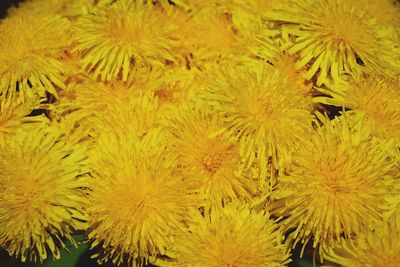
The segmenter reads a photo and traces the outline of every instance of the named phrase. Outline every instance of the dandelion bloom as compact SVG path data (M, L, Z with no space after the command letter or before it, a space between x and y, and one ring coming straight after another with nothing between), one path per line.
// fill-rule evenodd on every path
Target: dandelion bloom
M278 70L264 63L254 63L247 66L232 67L223 72L215 83L211 84L202 96L207 103L220 115L227 133L232 139L240 143L243 150L243 155L250 163L256 159L260 164L262 176L265 177L267 169L266 163L269 161L274 170L282 169L289 164L291 155L297 144L307 133L311 125L312 117L310 113L312 103L310 98L304 96L302 89L295 84L286 82ZM257 158L254 157L257 152Z
M173 249L174 258L177 266L213 266L217 267L224 266L284 266L290 262L289 255L286 246L282 243L284 237L279 227L269 216L265 211L255 211L250 207L239 202L234 202L223 207L216 205L202 214L197 210L192 210L191 214L188 218L188 227L184 232L177 234Z
M324 250L332 245L343 235L346 240L354 234L364 231L371 225L380 223L383 219L383 214L387 209L388 203L386 198L391 194L392 186L396 183L393 174L395 160L389 157L383 145L374 141L371 137L371 130L369 125L365 123L349 124L346 113L339 119L332 121L320 116L324 124L317 128L313 136L304 142L300 149L294 156L294 163L287 175L279 178L277 196L284 199L285 205L279 209L285 218L284 225L295 230L290 235L290 239L294 241L295 246L300 240L304 247L312 239L312 245L324 260Z
M86 185L85 180L82 176L87 173L85 166L87 158L84 146L80 144L73 144L66 142L65 136L57 126L47 127L43 125L27 131L17 131L15 135L7 139L7 143L1 144L0 163L0 245L8 251L10 255L20 258L24 262L28 260L41 262L47 258L49 251L56 260L60 258L60 247L65 247L65 239L76 245L71 235L77 230L86 230L86 216L83 211L83 206L85 202L85 198L81 189Z
M325 104L343 107L350 109L349 113L355 115L361 115L372 120L374 128L374 135L380 138L388 140L392 138L400 140L400 86L396 79L390 79L375 73L357 76L346 82L338 83L329 90L321 90L329 95L329 97L321 97L317 100Z
M374 229L373 229L359 233L351 240L342 240L334 247L327 252L326 258L332 262L339 264L344 267L397 267L400 263L400 230L398 224L396 225L394 221L390 221L388 222L383 222Z
M193 183L194 188L198 188L204 191L207 196L220 197L225 200L238 198L250 200L257 193L258 181L257 169L253 168L249 170L245 170L244 163L240 153L239 145L233 142L224 136L221 120L218 115L212 113L203 106L199 105L189 105L185 104L173 110L169 115L170 118L166 124L167 129L170 134L169 142L171 143L173 153L177 155L182 174L185 178Z
M186 209L191 206L193 201L189 194L188 187L175 169L175 156L165 153L165 143L160 132L155 129L139 142L137 138L121 132L105 132L98 140L98 146L94 151L91 178L89 186L90 190L88 198L89 227L88 234L89 238L92 242L92 248L98 247L102 249L100 253L94 255L100 262L111 261L115 264L121 264L125 260L131 264L141 265L150 262L154 262L158 256L166 253L166 249L170 247L174 232L178 230L186 215Z
M400 65L399 60L393 57L399 52L395 41L388 37L391 33L387 32L373 21L366 18L361 11L357 9L348 2L341 0L322 1L318 0L299 0L278 7L267 15L268 19L280 25L282 33L295 36L294 44L287 50L291 54L299 53L300 57L296 64L299 67L308 66L307 79L316 77L317 85L328 84L339 81L343 73L361 73L366 69L378 71L392 75Z
M140 4L142 1L128 1L122 0L114 3L110 6L96 9L94 13L79 18L76 24L75 37L77 44L74 50L79 51L82 55L81 63L83 68L89 72L93 72L95 78L99 77L103 81L109 81L119 76L126 81L130 72L134 69L144 65L157 66L162 66L168 61L175 61L174 49L177 40L174 34L176 25L169 23L167 18L169 18L168 12L172 12L171 7L165 9L148 4Z
M47 91L57 97L56 87L63 88L65 87L62 76L64 67L60 58L70 41L68 37L69 21L58 15L49 15L37 16L33 14L16 15L9 17L2 21L0 25L0 67L0 92L8 91L24 93L28 90L30 90L44 96Z
M42 103L43 99L37 96L33 95L27 95L21 96L11 93L6 93L0 96L0 140L10 134L14 134L17 130L25 126L37 123L43 123L48 121L43 115L39 116L29 116L33 110L42 107Z

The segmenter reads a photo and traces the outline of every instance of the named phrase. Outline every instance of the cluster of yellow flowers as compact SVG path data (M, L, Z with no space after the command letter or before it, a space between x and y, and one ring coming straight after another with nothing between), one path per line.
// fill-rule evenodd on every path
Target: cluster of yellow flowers
M72 234L83 230L97 261L141 266L149 263L162 266L286 266L297 249L313 254L314 261L351 267L364 266L400 266L400 4L391 0L29 0L9 10L7 18L0 21L0 246L23 261L43 261L50 257L58 259L66 241L75 243ZM337 106L338 116L331 116L332 106Z

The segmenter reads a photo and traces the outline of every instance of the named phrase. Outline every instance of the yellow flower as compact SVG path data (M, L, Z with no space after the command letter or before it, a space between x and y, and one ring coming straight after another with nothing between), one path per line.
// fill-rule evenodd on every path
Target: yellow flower
M60 258L59 247L65 248L65 238L75 244L71 235L77 230L84 230L86 226L84 222L86 217L82 210L85 199L81 188L86 185L83 175L87 172L86 163L86 153L84 147L79 144L70 144L65 141L65 137L57 126L49 128L44 126L35 128L28 131L18 131L15 136L8 138L6 143L1 145L0 152L0 245L8 251L10 255L20 258L24 262L28 260L41 262L47 258L49 251L56 260Z
M143 135L156 119L159 106L158 103L152 96L157 84L153 79L159 79L159 74L150 72L148 74L145 69L139 72L135 71L135 77L130 81L124 82L116 80L108 83L87 79L80 80L75 77L76 81L70 81L62 92L57 102L49 106L52 118L57 120L64 119L73 121L91 131L91 135L97 135L100 131L105 129L112 130L116 128L116 124L123 128L128 125L135 125L135 131L142 132L137 135Z
M62 77L63 69L63 65L59 58L68 44L68 30L69 24L68 20L64 19L57 15L49 15L37 16L29 14L11 16L2 21L0 25L0 92L8 91L13 92L19 91L22 94L29 90L39 93L43 97L47 91L57 97L56 87L65 88Z
M294 241L294 247L300 240L304 248L310 240L323 262L325 249L331 246L342 236L346 239L350 238L354 234L365 230L371 225L381 222L384 214L389 205L387 197L391 194L395 180L393 176L395 160L389 157L384 146L371 138L370 126L362 120L358 123L349 124L346 113L339 118L332 121L322 116L318 118L324 122L309 139L305 140L298 152L293 156L294 163L288 174L279 178L276 194L277 198L284 200L285 204L279 211L287 218L282 222L286 227L295 229L288 238Z
M104 131L121 132L129 133L131 138L136 138L139 140L143 139L146 135L159 125L161 118L163 117L157 101L148 95L143 95L145 96L135 98L128 101L115 101L114 103L110 103L104 111L100 114L95 113L87 119L89 124L94 130L94 135L97 135Z
M92 248L97 247L101 248L101 253L95 255L101 263L109 260L116 264L121 264L125 260L130 264L141 266L146 263L155 261L158 256L165 254L172 241L173 233L180 228L186 213L186 209L191 206L193 202L189 194L188 186L175 170L176 162L175 156L167 153L165 148L166 144L160 132L155 129L140 141L135 137L121 131L114 132L104 132L98 140L97 147L93 152L92 177L89 184L90 192L88 197L89 229L89 238L92 242Z
M287 82L278 70L264 63L249 64L245 66L231 67L221 74L217 81L211 85L203 95L204 101L208 103L221 117L228 134L233 140L240 142L244 157L248 160L249 164L255 160L259 161L261 168L261 176L265 178L268 161L274 170L282 169L290 163L291 155L297 144L306 134L311 126L312 117L310 113L311 109L311 99L305 96L301 89L295 84Z
M191 182L194 188L198 188L204 192L207 196L214 196L226 200L238 198L249 200L257 193L259 185L257 172L253 169L249 170L244 170L243 162L240 153L239 146L231 141L223 135L221 120L217 115L212 113L202 106L186 105L181 106L168 114L170 118L167 124L167 129L170 134L170 138L168 140L172 147L172 151L178 158L178 163L184 178Z
M177 234L173 249L173 257L177 262L169 264L173 266L205 266L209 267L242 266L285 266L290 261L286 246L282 244L284 237L278 226L269 216L266 212L262 211L258 212L252 209L247 205L238 202L234 202L223 207L217 206L212 207L210 211L206 210L203 214L196 210L191 210L191 215L188 219L188 228L181 233Z
M333 248L329 249L327 253L327 259L344 267L396 267L400 265L400 230L398 224L396 225L394 221L384 222L373 230L368 230L358 234L352 239L347 241L343 240Z
M108 81L121 75L122 80L126 81L130 72L134 69L144 65L157 66L162 66L168 61L174 61L175 57L173 49L176 45L175 35L176 25L168 23L174 11L172 8L163 8L155 7L138 2L121 0L116 2L109 7L99 8L92 14L79 18L76 24L75 39L78 43L74 49L82 53L81 63L86 71L94 71L94 78L100 76L101 80Z
M27 116L35 109L37 109L43 106L42 103L44 99L33 95L29 95L19 96L16 94L11 93L7 93L0 96L0 142L6 140L9 135L16 134L17 130L31 124L37 126L36 123L43 123L48 121L44 115L36 116Z
M320 97L316 99L321 102L328 105L343 106L351 110L349 113L355 115L362 115L373 121L374 131L374 135L387 140L395 137L400 142L400 89L399 82L394 79L389 79L383 76L372 73L368 75L357 76L347 82L339 83L332 87L332 90L320 90L330 95L330 97Z
M367 19L361 12L344 0L323 1L319 0L299 0L287 5L283 5L268 14L268 19L281 25L281 31L296 36L294 43L287 51L291 54L299 53L301 59L296 63L298 67L308 66L307 79L317 78L317 85L340 81L342 73L359 73L366 69L371 69L392 75L400 65L399 60L394 58L398 50L387 32L372 21Z

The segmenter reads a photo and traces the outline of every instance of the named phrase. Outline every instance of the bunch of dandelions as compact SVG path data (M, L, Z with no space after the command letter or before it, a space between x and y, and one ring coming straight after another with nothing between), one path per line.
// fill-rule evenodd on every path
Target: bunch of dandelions
M44 261L49 258L58 259L68 243L78 245L74 238L75 233L83 233L94 257L101 263L110 262L116 265L201 266L284 266L299 257L312 257L315 262L348 266L400 266L399 226L400 208L400 74L400 5L393 1L343 0L256 1L144 0L28 0L12 9L0 25L0 246L22 261Z

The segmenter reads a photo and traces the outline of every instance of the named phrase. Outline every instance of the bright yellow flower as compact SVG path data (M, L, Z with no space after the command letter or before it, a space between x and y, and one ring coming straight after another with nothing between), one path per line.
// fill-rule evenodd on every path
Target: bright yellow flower
M287 51L291 54L299 53L301 59L295 64L299 67L308 66L307 79L317 78L317 85L340 81L342 73L359 73L368 68L392 75L400 65L399 59L394 58L398 52L398 48L385 30L371 20L367 19L361 12L344 0L332 0L328 1L316 0L298 0L282 6L269 13L268 19L281 25L281 31L296 36L294 43Z
M24 94L28 89L38 93L43 96L48 92L57 97L56 87L63 88L65 87L62 79L63 65L59 58L63 53L69 41L67 33L69 25L69 21L57 15L49 15L37 16L33 14L25 14L22 16L18 15L9 17L2 21L0 25L0 92L8 91L13 92L18 91Z
M49 251L56 260L60 258L60 247L65 248L65 238L75 244L71 235L77 230L85 230L86 225L84 222L86 217L82 210L85 199L81 188L86 185L83 175L87 172L86 163L87 156L84 147L79 144L68 144L62 131L55 126L49 127L36 127L28 131L18 131L15 136L9 137L6 143L1 145L0 152L0 245L8 251L10 255L20 258L23 262L27 260L41 262L47 258Z
M351 238L353 234L367 229L371 225L381 222L384 214L389 204L387 198L392 192L392 188L396 182L393 176L395 160L389 157L384 146L372 139L370 126L362 120L358 123L349 124L346 113L339 118L331 121L319 115L324 124L316 129L315 133L309 139L305 140L298 152L293 156L294 163L288 174L279 178L278 182L277 197L284 200L285 204L279 211L287 218L282 222L286 227L295 229L288 238L294 241L293 247L300 241L303 245L303 249L311 239L312 245L320 256L322 261L325 257L324 250L332 245L342 236L346 239Z
M15 134L17 130L27 125L33 125L37 126L36 123L41 123L48 122L44 115L36 116L28 116L33 110L41 107L44 99L41 98L34 95L28 96L29 95L20 96L11 93L7 93L0 96L0 143L5 140L11 133L11 135Z
M177 262L169 265L184 266L205 266L209 267L246 266L284 266L290 262L289 255L284 244L282 244L284 237L280 229L269 216L266 212L253 210L247 205L238 202L234 202L223 207L216 206L212 207L210 211L206 210L203 214L196 210L192 210L191 215L188 219L188 228L183 232L177 235L174 243L173 252L173 257Z
M249 170L244 170L243 162L240 152L239 146L225 137L222 130L221 120L217 115L207 111L205 107L199 106L190 106L186 104L179 107L169 114L170 119L167 123L167 128L171 136L168 140L172 147L172 152L177 156L182 175L196 188L200 189L208 196L219 197L226 201L227 200L238 198L249 200L257 193L259 185L257 172L253 169Z
M347 241L343 240L336 246L327 252L327 259L344 267L396 267L400 265L400 229L397 223L396 227L395 221L384 222L375 229L366 231L362 233L357 234L355 238Z
M374 125L374 135L380 138L387 139L396 138L400 143L400 86L398 81L394 79L389 79L383 76L372 73L368 75L357 76L353 79L347 82L339 83L332 87L332 90L320 90L330 95L330 97L321 97L317 99L324 104L339 106L343 106L351 110L349 113L356 115L363 115L367 118L372 120Z
M154 262L157 257L164 254L171 244L174 232L179 229L186 215L186 209L191 206L193 202L189 194L188 186L175 170L176 164L175 156L167 153L165 148L166 144L159 130L154 130L140 141L128 132L119 131L113 132L104 132L98 140L97 146L93 152L92 176L89 187L90 191L88 198L89 228L89 238L92 242L92 248L97 247L101 248L100 255L96 254L100 262L111 261L115 264L121 264L125 260L130 264L142 266L146 262Z
M249 64L245 66L229 67L226 71L221 73L219 78L203 95L204 100L220 115L227 130L227 134L234 140L240 142L245 157L250 163L256 160L260 163L262 177L266 177L267 163L268 161L274 171L287 167L291 160L291 155L297 144L307 133L311 125L312 118L310 114L311 108L311 99L304 96L302 89L295 84L287 82L278 70L264 63Z
M93 71L94 77L100 77L104 81L108 81L119 76L126 81L130 72L134 69L144 65L157 66L162 66L168 61L174 61L175 57L173 49L178 43L175 37L176 25L170 23L169 20L175 10L166 8L164 9L147 5L139 4L140 2L120 0L107 7L98 9L92 14L79 18L76 24L75 39L78 43L74 49L82 53L82 58L81 62L85 70L89 71Z
M146 135L159 125L162 117L162 110L159 109L158 101L147 95L135 98L128 101L115 101L114 103L110 103L105 110L101 114L95 113L87 119L89 124L94 130L94 135L97 135L104 131L121 132L129 133L132 136L129 138L136 138L139 140L143 139Z

